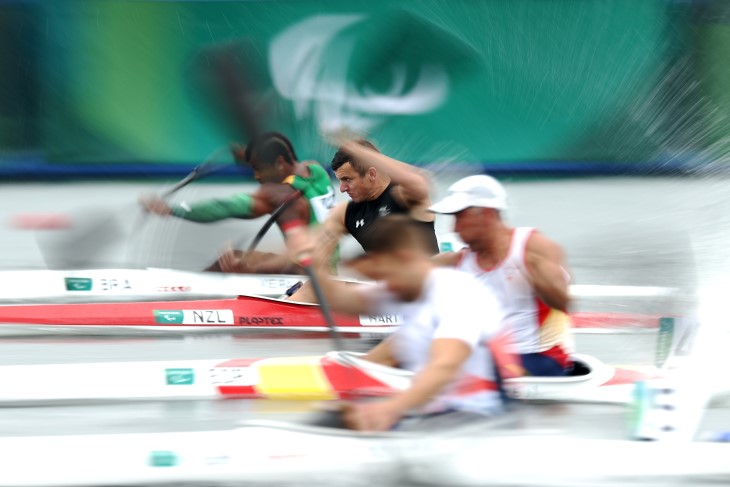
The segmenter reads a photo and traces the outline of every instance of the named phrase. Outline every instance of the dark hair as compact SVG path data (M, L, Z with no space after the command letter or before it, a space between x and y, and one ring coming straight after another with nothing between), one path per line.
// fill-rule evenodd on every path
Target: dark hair
M405 215L389 215L375 219L362 237L366 241L363 246L368 249L368 253L386 253L406 249L418 249L432 255L432 239L429 234L427 228L423 223Z
M268 132L259 136L250 142L246 147L244 155L244 161L249 164L254 154L258 160L265 164L273 164L279 156L283 157L288 163L293 164L297 162L297 157L291 141L287 137L280 133L276 132Z
M331 164L332 171L337 171L340 167L346 163L350 163L354 170L361 176L365 175L368 168L353 159L351 155L340 149L334 154ZM366 139L357 139L355 142L364 147L366 147L377 152L380 152L375 145Z

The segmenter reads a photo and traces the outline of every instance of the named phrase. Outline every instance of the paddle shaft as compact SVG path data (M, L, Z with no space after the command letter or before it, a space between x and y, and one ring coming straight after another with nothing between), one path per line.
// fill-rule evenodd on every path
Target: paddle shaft
M338 332L333 318L330 311L329 306L319 281L311 265L303 265L302 265L308 277L316 296L320 306L320 310L330 330L330 333L336 350L341 351L345 350Z
M213 161L224 151L229 151L229 146L221 146L213 152L199 165L195 167L192 171L176 184L161 195L162 198L167 198L197 179L218 169L218 168L213 165Z
M308 277L319 303L321 311L329 328L332 339L337 350L344 350L342 342L337 331L336 326L320 283L311 265L302 263L302 265ZM273 212L254 238L247 250L249 253L255 250L263 237L284 211L303 195L302 190L298 190L291 195Z
M197 166L195 169L184 178L177 183L171 188L161 194L162 199L167 198L186 186L192 182L199 177Z
M255 236L246 251L249 253L254 251L265 235L281 214L293 204L297 199L303 195L302 190L297 190L296 192L286 198L282 203L270 216L262 227Z

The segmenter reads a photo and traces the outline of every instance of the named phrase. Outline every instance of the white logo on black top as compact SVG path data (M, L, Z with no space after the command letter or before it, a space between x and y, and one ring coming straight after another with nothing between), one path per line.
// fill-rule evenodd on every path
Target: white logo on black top
M383 217L389 215L391 212L390 208L386 205L378 209L379 213L379 216Z
M355 228L360 228L358 227L364 226L364 219L359 219L361 220L357 220L355 224Z

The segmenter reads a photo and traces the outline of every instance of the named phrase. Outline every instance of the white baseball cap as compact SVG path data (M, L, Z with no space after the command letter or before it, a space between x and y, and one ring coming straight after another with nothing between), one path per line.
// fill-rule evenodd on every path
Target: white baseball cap
M429 211L436 213L450 214L459 212L469 207L482 207L503 210L507 209L507 199L506 192L502 185L495 179L486 175L475 175L463 178L451 185L448 190L448 195L440 201L430 207Z

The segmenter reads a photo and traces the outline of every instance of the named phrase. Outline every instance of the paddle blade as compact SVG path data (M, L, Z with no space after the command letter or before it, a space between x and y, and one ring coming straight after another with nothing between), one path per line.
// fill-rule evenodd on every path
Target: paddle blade
M11 218L8 224L10 228L21 230L51 230L68 229L72 227L71 219L67 215L54 213L24 213L15 215Z
M37 231L36 240L47 265L50 269L67 269L101 267L105 266L114 260L112 247L125 241L127 233L124 223L120 219L118 212L106 211L97 209L79 211L73 216L66 216L67 226L63 228L59 228L52 232L46 231Z
M253 40L241 39L233 42L208 46L198 52L193 58L188 70L188 78L195 96L214 119L220 121L231 139L249 141L262 133L262 124L271 110L266 93L267 88L270 84L264 74L266 63L261 54L266 51Z

